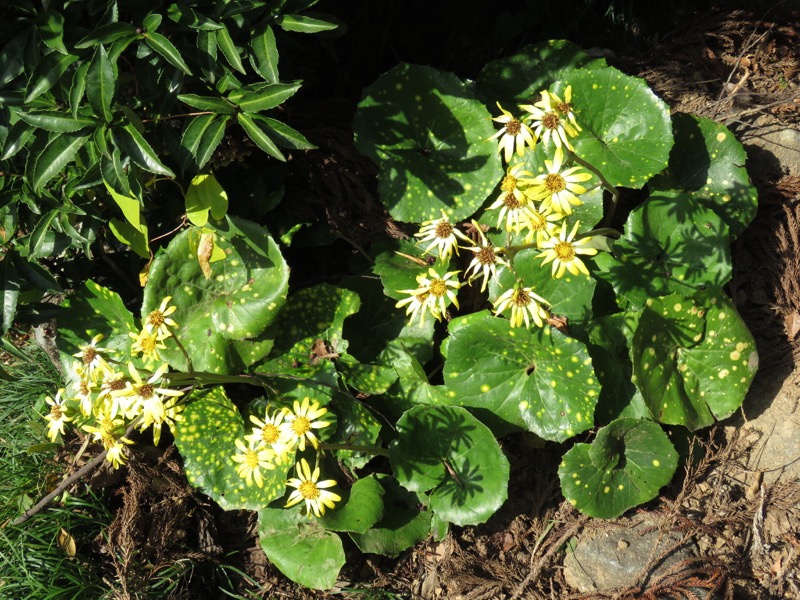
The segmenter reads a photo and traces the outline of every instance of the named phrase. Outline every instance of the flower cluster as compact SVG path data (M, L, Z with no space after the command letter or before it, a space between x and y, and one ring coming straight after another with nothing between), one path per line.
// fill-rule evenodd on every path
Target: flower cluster
M539 102L518 107L526 114L518 118L497 103L502 115L493 119L504 126L491 139L497 139L499 151L508 165L499 186L500 191L486 210L497 212L496 229L525 241L523 245L504 247L494 245L483 227L474 220L468 225L471 237L462 232L443 210L441 218L424 222L416 236L425 245L424 254L436 250L442 264L446 264L463 249L473 255L463 274L468 284L480 278L482 292L490 281L496 278L499 266L514 272L509 261L514 252L524 248L537 249L543 265L551 264L551 276L561 278L567 272L576 275L590 273L580 257L594 255L598 251L591 246L591 237L578 235L580 221L576 221L570 231L567 220L575 208L583 203L580 197L589 190L584 185L593 175L579 164L571 165L575 158L571 141L581 130L572 106L572 88L567 85L563 99L549 91L543 91ZM441 321L449 304L458 305L456 293L462 284L457 277L461 271L441 272L431 266L427 272L417 276L418 287L398 291L409 296L398 301L396 307L406 307L406 314L423 326L426 313ZM548 318L547 301L517 277L517 282L494 300L495 315L511 310L510 325L530 327L531 321L541 327ZM522 162L510 163L515 155L522 157L540 142L548 155L536 176Z
M159 349L165 348L163 341L174 334L172 330L178 326L170 317L176 308L169 305L171 298L167 296L158 308L145 318L142 330L131 334L130 356L142 354L144 363L149 369L139 368L130 360L125 364L113 358L119 354L100 345L105 336L97 334L75 354L71 372L71 382L68 388L60 389L54 398L44 398L51 411L44 416L48 426L48 438L55 443L59 434L64 435L64 424L71 421L105 447L107 459L115 469L126 462L125 446L132 443L124 434L134 421L140 432L152 427L154 442L159 443L162 427L181 419L182 405L178 402L183 392L170 388L164 380L169 365L160 362Z
M271 412L267 407L263 420L254 415L249 418L254 427L249 435L235 441L238 452L232 458L237 464L237 472L248 484L263 487L264 481L262 470L274 470L277 465L287 462L297 450L303 452L308 444L315 449L319 449L319 442L315 431L331 424L321 418L329 411L306 396L302 402L294 401L292 409L285 407ZM322 516L327 508L331 508L342 499L339 495L326 489L337 484L335 480L319 480L321 470L317 466L312 470L304 457L295 466L297 477L287 480L287 486L295 488L288 498L286 508L304 501L308 515Z

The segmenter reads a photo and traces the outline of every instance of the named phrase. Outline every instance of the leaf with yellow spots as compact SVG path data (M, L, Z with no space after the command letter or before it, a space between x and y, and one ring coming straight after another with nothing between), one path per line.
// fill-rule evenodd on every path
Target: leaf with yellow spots
M220 386L208 389L196 392L182 413L183 419L175 422L172 428L176 445L184 461L184 466L188 481L219 504L225 510L258 510L284 494L287 474L292 465L289 460L277 464L274 470L260 469L265 484L259 488L253 480L249 485L236 471L236 464L231 457L238 453L235 443L235 439L241 439L252 431L250 425L246 429L242 416Z
M406 412L397 422L398 439L390 446L390 458L395 475L399 483L408 490L428 495L430 506L440 518L460 526L484 524L507 499L509 464L492 432L464 408L449 406L417 406Z
M593 427L594 411L600 389L585 344L548 326L531 330L523 328L511 328L508 320L497 318L484 311L453 319L449 325L449 337L443 350L447 357L444 368L445 391L452 394L452 402L471 408L499 434L518 429L528 430L547 440L562 441Z
M592 444L576 444L564 456L558 470L562 491L566 499L584 514L599 518L615 518L631 508L653 499L661 488L670 481L677 467L678 455L669 439L660 426L652 421L629 418L621 418L599 430Z

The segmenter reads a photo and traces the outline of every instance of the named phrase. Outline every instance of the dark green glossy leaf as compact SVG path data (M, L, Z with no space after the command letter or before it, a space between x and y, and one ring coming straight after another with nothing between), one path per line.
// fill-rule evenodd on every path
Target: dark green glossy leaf
M509 465L492 432L465 409L452 406L427 407L419 406L406 412L397 422L398 439L390 446L390 459L398 482L411 491L429 494L431 507L439 517L458 525L477 525L489 519L507 499Z
M508 320L495 317L485 311L450 320L444 374L447 392L454 403L481 410L475 414L481 416L487 412L502 420L498 427L506 430L511 426L526 429L547 440L562 441L592 427L599 388L586 347L581 343L548 326L533 329L511 328Z
M384 509L382 498L384 494L384 488L374 476L369 476L355 481L342 503L332 510L328 510L319 521L322 527L331 531L364 533L383 517Z
M286 158L281 152L265 130L267 127L254 120L252 116L244 113L237 113L237 120L251 140L266 153L281 161L285 162Z
M678 113L672 116L675 145L670 154L669 164L665 172L653 178L648 187L656 193L669 190L685 193L720 216L729 228L733 237L738 236L755 216L757 205L757 191L750 182L745 166L746 154L742 145L728 128L709 119L683 113Z
M181 146L188 151L187 162L192 162L196 170L201 170L211 157L214 151L223 137L228 117L218 117L214 115L201 115L193 118L182 135Z
M54 220L58 215L58 209L53 209L40 218L30 235L28 255L29 260L44 257L50 253L43 251L46 237Z
M75 46L76 49L82 49L101 44L108 44L127 38L131 41L137 37L136 27L129 23L115 22L100 26L91 33L80 40Z
M0 335L4 335L10 329L13 324L19 297L21 282L19 274L13 266L11 260L4 260L0 262L0 284L2 291L2 303L0 303L0 310L2 310L2 318L0 321L2 328Z
M285 31L305 33L314 33L336 29L338 24L328 21L311 17L306 15L296 14L283 14L276 19L276 23Z
M28 104L52 88L72 63L73 63L79 58L75 55L69 54L65 55L57 52L51 52L42 59L36 67L30 77L25 92L24 102Z
M227 27L224 26L216 31L215 34L218 47L222 52L230 66L242 74L246 74L238 51L231 37Z
M292 149L303 150L316 149L317 147L309 142L303 135L291 127L277 120L259 115L251 115L254 121L260 121L268 127L265 130L275 143L282 147Z
M178 94L177 99L194 108L205 111L211 111L218 114L235 114L235 108L232 104L223 98L208 96L203 96L192 94Z
M69 94L69 102L73 117L78 119L78 112L86 89L87 81L87 76L88 70L91 64L89 61L82 61L75 72Z
M24 69L23 52L33 28L25 28L14 36L5 44L0 52L0 87L4 86L23 73Z
M337 534L323 529L317 521L304 516L296 510L265 508L259 511L259 542L267 557L279 570L295 582L312 589L332 589L336 583L340 569L345 563L345 555L341 539Z
M64 169L67 164L71 161L77 152L88 140L89 136L76 133L64 133L57 136L49 143L42 154L37 158L31 183L35 190L39 190L49 181Z
M192 75L191 71L178 50L166 37L158 33L149 30L145 35L145 40L148 45L172 65L180 70L187 75Z
M567 500L583 513L596 518L615 518L630 508L640 505L654 498L660 489L670 481L677 467L678 455L667 436L658 424L648 420L625 418L616 420L600 430L592 444L577 444L565 454L559 469L562 491Z
M486 142L494 133L491 116L482 103L475 98L473 87L464 83L453 74L421 66L401 64L382 76L365 90L365 98L360 102L354 121L356 147L380 166L379 189L382 201L394 218L401 221L418 222L440 218L443 209L453 222L467 218L479 209L502 176L502 167L496 144Z
M252 53L251 62L254 69L263 79L269 83L279 83L279 78L278 65L279 59L279 55L273 30L269 24L264 24L253 36L250 40L250 48Z
M54 111L42 111L40 112L30 112L26 113L22 112L16 113L21 120L35 127L48 131L60 133L74 132L86 127L97 126L97 120L87 117L80 117L76 119L69 113Z
M64 23L64 16L59 12L52 10L46 10L39 15L37 26L39 35L44 43L53 50L65 55L68 53L63 41Z
M117 143L130 157L133 162L143 169L154 173L171 177L175 177L174 173L160 161L156 153L138 130L131 124L127 124L120 127L113 127L112 132Z
M87 81L86 94L89 102L97 116L107 122L111 122L113 118L112 104L116 90L116 80L117 74L115 65L110 59L103 46L99 45L95 52L90 66L87 72Z
M244 111L248 113L254 113L276 107L284 102L298 91L302 85L300 81L292 84L269 84L254 92L247 92L243 94L230 94L229 99L234 102Z
M175 22L186 27L202 31L213 31L222 28L222 25L216 22L188 6L184 6L174 3L168 7L167 16Z
M144 18L142 22L142 26L144 29L144 35L147 35L151 33L156 31L162 22L163 18L160 14L156 13L150 13Z
M27 143L33 134L34 129L24 121L20 120L11 127L5 140L3 153L0 160L6 160L12 157L20 151Z
M210 84L215 84L217 77L217 45L216 36L213 31L204 31L200 30L197 35L197 41L198 59L200 63L203 74Z

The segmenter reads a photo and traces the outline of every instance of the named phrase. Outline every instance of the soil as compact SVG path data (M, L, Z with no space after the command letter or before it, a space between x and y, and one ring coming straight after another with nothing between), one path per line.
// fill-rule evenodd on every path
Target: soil
M556 471L563 447L545 447L532 462L524 437L511 436L502 441L513 468L509 501L486 525L455 529L441 542L426 541L394 560L351 552L337 590L329 593L306 591L292 584L268 563L256 540L253 513L223 511L186 484L175 449L140 448L123 481L113 481L107 472L97 473L91 485L115 490L116 518L104 540L96 540L97 551L108 560L122 588L119 598L134 598L162 568L180 563L191 565L195 573L173 598L205 598L227 562L247 575L240 588L263 598L449 598L453 599L726 598L800 598L800 485L790 471L792 459L764 446L777 429L748 426L773 410L773 424L787 427L785 446L797 439L800 372L795 371L800 353L800 173L788 171L764 149L748 145L750 175L759 192L759 210L753 225L734 243L735 277L727 288L758 342L761 367L741 415L695 438L687 468L656 500L630 514L657 518L661 531L677 532L698 544L700 557L679 563L668 575L644 584L646 567L639 582L622 591L580 593L567 585L562 568L564 554L576 538L610 525L583 517L561 498ZM572 40L601 54L621 71L644 78L675 112L692 112L726 124L743 140L768 122L785 129L800 130L800 10L790 4L706 2L700 12L674 1L667 19L636 14L632 3L612 2L611 7L632 11L625 23L599 13L563 30ZM327 51L350 76L349 87L332 79L330 86L342 98L306 111L309 124L330 123L326 129L303 130L321 150L293 157L294 189L319 200L305 209L324 220L345 243L361 249L380 236L402 234L376 200L373 166L353 149L349 125L358 91L397 60L425 63L424 49L379 44L375 20L397 18L402 3L386 2L353 10L349 33ZM497 33L473 36L474 23L500 22L501 9L494 7L468 17L456 9L438 41L451 52L438 51L436 66L468 75L488 61L526 43L557 36L547 32L519 33L510 41L497 43ZM439 26L450 1L418 26L421 38ZM352 36L376 45L375 57L356 53ZM428 3L410 2L412 12L422 16ZM521 2L523 12L543 3Z

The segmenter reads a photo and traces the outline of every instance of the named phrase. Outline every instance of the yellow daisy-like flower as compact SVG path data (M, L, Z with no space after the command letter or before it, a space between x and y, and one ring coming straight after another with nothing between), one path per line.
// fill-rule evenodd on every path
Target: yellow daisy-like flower
M570 234L566 233L567 222L563 221L559 237L552 237L541 245L542 251L538 257L543 259L542 266L552 261L552 275L556 278L561 278L567 270L574 275L582 273L588 276L589 271L578 255L585 255L589 256L597 254L597 249L584 246L590 242L591 238L574 239L581 222L576 222Z
M78 353L73 354L74 357L79 358L79 362L75 368L75 372L81 377L96 379L100 378L104 372L112 370L111 368L103 357L101 353L109 353L108 349L98 347L97 345L104 337L101 332L93 337L90 343L82 347Z
M570 151L574 149L568 138L577 135L579 130L571 121L568 115L564 115L559 111L558 106L566 104L556 96L545 89L541 94L541 100L531 105L523 105L519 107L531 114L524 116L524 121L531 121L531 128L535 137L542 140L546 147L552 140L558 149L565 145Z
M334 508L336 502L341 501L341 497L337 494L326 489L335 486L338 482L331 480L319 481L320 469L316 465L312 473L308 463L304 458L296 466L297 477L287 480L287 486L295 488L289 497L285 506L290 507L304 501L307 513L310 517L312 513L317 517L323 517L326 508Z
M45 397L45 401L50 407L50 412L44 417L48 424L48 437L51 442L55 442L59 434L64 435L64 424L72 419L67 414L67 408L64 403L62 396L66 391L62 388L57 391L55 398L48 396Z
M251 442L246 447L242 440L236 439L235 444L239 452L231 458L240 465L236 466L237 474L245 480L248 486L255 482L258 487L262 488L264 483L261 469L270 470L274 470L275 466L272 461L274 454L271 448Z
M542 203L537 210L532 203L528 215L528 219L525 224L527 229L529 230L525 237L525 243L532 243L535 239L537 247L541 247L544 242L554 235L554 231L559 228L555 223L562 220L566 217L562 213L553 211L551 207Z
M129 336L135 341L131 345L131 353L136 354L142 353L146 361L161 361L159 350L167 348L163 341L164 337L159 337L155 331L144 328L139 333L129 332Z
M571 104L572 94L572 88L569 84L564 91L564 101L554 94L550 94L553 104L560 115L564 118L568 119L576 131L582 131L582 129L577 122L576 116Z
M470 241L467 237L451 223L444 210L442 210L442 218L440 219L423 222L419 232L414 236L420 238L420 242L430 242L424 252L426 254L434 248L437 248L439 257L442 263L447 263L454 253L458 256L458 240Z
M505 161L509 162L514 152L515 148L518 155L523 157L525 145L534 146L536 142L536 137L530 127L522 120L515 117L508 111L503 109L499 102L496 104L502 113L500 117L493 118L493 121L503 124L503 128L488 139L495 139L499 138L498 145L498 150L504 154Z
M307 439L315 449L318 447L318 440L314 432L315 429L320 429L330 425L330 422L317 420L328 412L327 408L321 407L318 401L311 402L309 397L305 397L301 403L295 400L293 404L293 410L285 409L287 426L291 432L292 438L298 445L299 451L304 451Z
M592 174L577 166L562 170L564 159L564 152L557 147L552 161L544 160L547 172L536 177L530 190L530 194L536 199L543 199L543 205L550 206L557 211L567 215L572 213L571 205L579 206L583 202L576 196L586 193L587 188L579 184L592 178Z
M529 287L524 287L520 284L506 291L494 301L495 314L499 315L511 307L510 327L520 327L524 321L526 328L530 328L530 318L539 327L543 327L544 321L549 317L547 312L541 304L549 304L546 300L537 294Z
M81 428L91 434L93 439L102 443L107 452L106 456L106 460L111 463L114 469L117 469L126 462L126 458L124 450L125 446L134 443L122 435L125 429L125 422L121 419L115 418L101 409L96 416L97 426L89 425L83 425Z
M169 316L177 310L174 305L168 306L172 298L171 296L167 296L162 301L158 309L151 311L145 319L144 328L151 332L155 333L160 339L164 339L172 335L170 328L177 328L178 324L172 319Z
M245 437L246 440L253 442L259 442L269 447L275 452L277 462L281 462L297 440L289 422L283 420L288 414L282 410L277 410L270 416L267 410L263 421L254 415L250 415L250 420L255 426L252 430L251 434Z
M406 313L412 315L411 320L413 321L417 314L420 314L420 327L424 322L425 312L429 312L439 321L446 311L448 304L452 303L459 307L456 293L462 284L457 280L458 271L448 272L443 275L439 274L434 268L430 268L427 273L420 274L416 278L419 287L412 290L398 290L402 293L409 294L409 298L404 298L396 304L398 308L409 304Z
M500 209L498 217L497 227L509 231L519 232L526 224L531 209L529 200L525 192L520 188L520 184L529 184L534 180L524 177L528 176L532 178L533 174L523 169L523 165L519 164L508 169L501 183L501 191L494 203L489 206L490 210ZM505 220L505 227L501 226Z
M78 402L79 408L83 416L89 416L92 412L94 403L96 383L90 379L82 378L72 381L73 394L72 398Z
M497 265L501 265L508 266L507 261L500 256L501 248L493 246L484 233L481 227L474 219L472 223L480 238L480 245L467 248L475 255L465 271L465 275L470 282L475 278L479 276L483 277L481 291L484 291L490 278L496 277L496 271Z
M118 392L112 392L112 395L123 396L127 397L130 403L125 413L126 418L132 419L141 416L141 432L153 424L154 444L159 444L162 423L168 422L167 409L167 397L176 398L182 396L182 392L168 388L156 386L169 367L166 363L161 365L151 376L148 380L144 380L132 362L129 362L129 372L131 376L131 380L127 382L126 388Z

